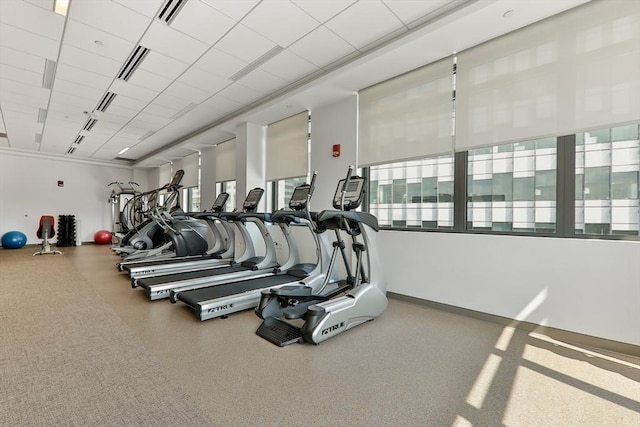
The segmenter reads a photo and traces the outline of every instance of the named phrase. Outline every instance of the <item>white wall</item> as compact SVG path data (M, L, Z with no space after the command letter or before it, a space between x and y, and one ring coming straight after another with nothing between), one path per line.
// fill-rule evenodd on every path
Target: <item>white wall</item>
M92 242L94 233L101 229L110 229L111 219L111 208L108 201L112 190L106 186L111 182L116 181L127 182L133 180L132 168L126 167L109 166L93 163L70 161L53 157L45 157L2 151L0 155L0 236L8 231L15 230L23 232L28 238L28 244L37 244L41 242L36 233L41 215L55 215L57 232L57 215L76 215L78 236L82 242ZM63 188L56 185L59 180L64 182Z
M326 209L333 209L332 200L339 180L345 178L349 164L356 166L357 152L357 96L354 95L342 101L311 111L311 152L310 167L311 171L318 171L313 198L311 202L311 208L315 211ZM333 144L341 144L341 157L332 157L332 148Z
M613 340L640 345L640 242L485 235L427 232L380 231L378 238L378 248L388 284L388 291L432 301ZM328 208L337 180L344 175L347 165L356 163L356 103L354 98L312 111L312 134L311 165L319 174L313 209ZM333 143L342 143L342 155L338 159L330 157Z

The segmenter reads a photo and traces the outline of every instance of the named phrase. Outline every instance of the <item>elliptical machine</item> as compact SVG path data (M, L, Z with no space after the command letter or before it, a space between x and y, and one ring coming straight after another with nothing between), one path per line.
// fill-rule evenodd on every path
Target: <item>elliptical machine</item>
M369 213L352 211L361 205L366 185L366 178L351 176L354 167L350 166L346 179L340 181L333 199L333 205L337 210L326 210L319 213L316 219L316 233L334 229L337 239L333 244L334 249L325 283L315 294L310 287L302 285L284 286L280 288L262 291L260 303L254 312L264 320L256 332L260 336L281 347L292 343L305 341L317 344L367 321L375 319L383 313L388 303L386 296L386 282L382 276L375 241L376 233L379 229L377 218ZM348 277L331 290L328 285L338 253L341 253ZM356 259L353 274L344 250L345 245L340 236L340 231L346 232L352 239L352 249ZM292 324L297 320L302 320L303 324L299 327Z

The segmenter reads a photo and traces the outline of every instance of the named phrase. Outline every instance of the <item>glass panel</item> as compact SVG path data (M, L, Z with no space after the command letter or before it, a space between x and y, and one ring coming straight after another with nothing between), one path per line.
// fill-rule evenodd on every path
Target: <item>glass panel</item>
M557 142L555 138L546 138L536 140L493 146L488 155L486 150L470 150L468 154L468 169L470 173L467 178L467 229L484 231L551 233L555 232L557 173Z
M421 193L422 189L421 183L410 183L408 184L407 185L407 202L410 203L421 203L422 199Z
M599 167L585 168L584 177L584 190L585 200L600 200L604 199L608 200L610 197L610 169L609 165L604 167Z
M378 181L370 181L370 189L369 196L370 198L369 203L372 204L377 204L378 202Z
M585 146L576 146L576 185L575 230L576 234L612 235L640 235L640 196L639 192L640 180L640 145L638 125L633 125L587 132L576 135L576 139L584 141Z
M449 155L381 165L370 167L371 182L377 183L371 185L372 194L369 201L369 211L377 216L380 225L406 228L453 229L453 155ZM393 204L393 207L385 205Z
M393 203L407 203L407 196L406 179L398 179L393 181Z

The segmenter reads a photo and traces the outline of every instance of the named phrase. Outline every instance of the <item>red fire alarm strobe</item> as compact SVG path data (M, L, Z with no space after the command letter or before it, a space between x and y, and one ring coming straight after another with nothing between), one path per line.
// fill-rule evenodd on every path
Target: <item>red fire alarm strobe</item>
M335 157L339 157L340 155L340 148L341 150L340 144L334 144L332 148L332 156Z

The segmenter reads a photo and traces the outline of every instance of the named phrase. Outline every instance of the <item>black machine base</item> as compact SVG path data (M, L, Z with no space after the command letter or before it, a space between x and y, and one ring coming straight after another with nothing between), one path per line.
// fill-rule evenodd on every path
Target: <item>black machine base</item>
M281 347L295 343L301 343L303 339L300 329L283 321L272 317L269 317L265 319L256 332L256 334L270 342Z

